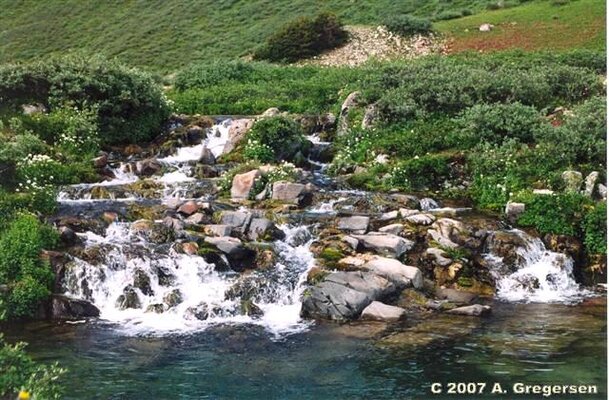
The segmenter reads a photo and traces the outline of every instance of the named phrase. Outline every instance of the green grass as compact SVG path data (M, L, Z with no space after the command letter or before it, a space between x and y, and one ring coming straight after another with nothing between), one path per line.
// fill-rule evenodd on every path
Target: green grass
M606 6L604 0L572 0L563 5L556 5L555 1L544 0L509 9L490 11L459 19L439 22L435 25L438 30L454 39L451 47L453 52L467 50L488 51L518 48L526 50L563 50L573 48L604 50L606 46ZM479 32L478 27L484 23L494 24L495 28L490 32Z
M116 57L130 65L149 68L157 72L169 73L192 63L214 59L239 57L262 43L267 36L288 20L305 15L313 15L322 10L335 12L348 24L379 24L385 16L400 13L409 13L430 18L445 11L460 11L466 8L473 12L483 11L491 0L404 0L400 1L384 0L357 2L350 0L141 0L66 0L24 1L0 0L0 63L30 59L54 54L78 51Z

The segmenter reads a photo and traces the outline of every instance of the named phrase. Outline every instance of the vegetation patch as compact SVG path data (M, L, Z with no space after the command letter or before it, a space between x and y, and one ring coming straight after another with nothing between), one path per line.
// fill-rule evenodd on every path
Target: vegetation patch
M301 17L285 24L275 33L268 38L263 46L255 50L253 58L259 60L266 60L276 62L292 62L317 55L326 50L335 48L345 43L349 35L344 29L342 23L333 13L321 13L313 18Z

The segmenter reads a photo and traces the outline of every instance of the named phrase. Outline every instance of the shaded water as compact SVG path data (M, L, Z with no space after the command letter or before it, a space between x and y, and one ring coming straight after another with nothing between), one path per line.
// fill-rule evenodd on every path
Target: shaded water
M217 327L191 334L162 337L126 337L109 325L102 323L63 326L33 325L12 328L6 335L9 340L25 340L30 342L29 350L37 359L50 362L56 360L69 368L67 399L170 399L322 399L519 398L544 398L540 396L491 396L431 395L429 386L434 382L486 382L489 388L496 381L510 391L513 383L598 385L598 395L553 398L606 399L606 302L594 301L576 306L549 304L517 304L495 303L493 317L483 319L443 315L417 324L407 321L382 333L383 325L376 324L343 326L328 324L313 326L309 331L288 336L278 342L260 327L249 325Z

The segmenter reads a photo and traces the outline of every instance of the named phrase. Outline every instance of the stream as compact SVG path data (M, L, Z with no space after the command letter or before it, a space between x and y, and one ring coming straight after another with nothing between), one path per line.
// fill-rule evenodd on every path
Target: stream
M63 280L63 289L70 296L91 301L102 312L98 321L57 324L40 322L11 326L5 334L9 341L27 340L30 352L38 361L56 361L69 369L66 399L133 399L137 398L224 399L363 399L458 398L431 394L430 385L435 382L499 382L510 388L513 383L598 385L598 393L584 398L606 398L606 301L581 288L572 277L573 262L546 249L541 241L520 231L509 232L523 240L518 269L506 271L501 258L490 252L485 256L497 281L497 293L492 304L494 314L484 319L441 314L423 320L407 319L389 326L379 322L340 324L313 322L300 318L301 300L309 270L316 264L309 247L315 237L319 221L334 216L342 202L366 193L326 189L330 200L310 206L297 223L290 221L278 226L285 238L271 243L277 256L273 268L242 274L224 270L198 256L179 253L173 246L152 241L135 222L114 221L103 231L78 233L86 250L96 251L99 263L74 256ZM74 185L63 189L58 198L61 214L68 215L94 211L121 210L133 203L152 207L190 199L213 200L205 191L207 183L193 178L193 167L206 146L216 158L227 143L229 119L212 126L202 144L180 148L173 154L157 159L163 166L163 174L144 179L155 188L145 198L127 188L141 180L121 162L113 164L114 179L100 183ZM243 315L244 291L233 288L251 288L257 311ZM325 165L318 163L311 179L320 187L331 181L323 172ZM109 198L97 199L91 194L103 189ZM314 146L328 145L312 137ZM144 284L131 286L134 277ZM487 393L476 398L497 398Z

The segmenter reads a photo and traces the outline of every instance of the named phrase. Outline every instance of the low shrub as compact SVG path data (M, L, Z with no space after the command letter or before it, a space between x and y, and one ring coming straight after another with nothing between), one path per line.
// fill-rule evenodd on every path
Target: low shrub
M257 60L266 60L276 62L292 62L317 55L326 50L338 47L346 41L348 35L339 19L334 14L328 13L320 13L315 18L302 17L289 22L284 25L275 33L268 38L263 46L255 50L253 58Z
M126 67L119 63L98 58L66 57L48 59L20 64L6 64L0 67L0 102L18 111L22 104L41 103L50 111L67 106L85 110L93 108L97 111L101 140L107 144L134 142L151 139L160 132L163 124L169 115L170 109L160 87L151 76L138 70Z
M63 394L63 388L60 379L67 372L58 366L58 364L44 365L35 362L25 351L26 344L22 342L12 345L6 342L0 333L0 397L13 399L17 397L19 391L24 390L34 399L61 399Z
M289 118L281 116L265 118L256 122L252 128L247 134L247 142L244 152L244 156L248 159L266 162L270 161L271 155L274 160L279 161L284 160L289 161L302 147L305 141L300 125L293 120Z
M607 254L607 206L606 201L599 203L592 207L586 215L583 221L584 243L588 254Z
M439 21L444 20L448 20L460 18L466 15L471 15L471 11L469 11L469 14L464 14L463 11L451 10L446 10L441 12L434 16L434 20Z
M586 213L586 208L590 206L591 200L583 195L576 193L564 193L557 195L529 195L519 199L526 203L525 212L518 218L518 224L522 226L534 227L541 234L545 234L549 233L574 236L579 236L583 220Z
M395 15L387 17L383 22L383 25L391 32L404 36L411 36L417 34L429 34L432 30L432 24L428 19L416 17L408 14L403 14L401 15Z
M462 112L456 120L461 136L460 147L469 148L480 142L486 142L499 145L506 139L514 139L522 143L532 143L535 137L542 136L547 129L551 129L550 125L546 122L535 108L517 103L509 104L478 104Z
M390 172L390 176L387 183L395 188L415 190L427 190L438 187L449 177L450 171L449 165L450 161L450 157L439 154L437 155L427 155L420 157L416 157L402 162L394 166Z
M36 113L30 116L26 116L22 117L22 127L27 130L33 132L50 145L54 145L61 151L68 154L74 154L81 158L83 154L92 154L99 150L99 135L97 123L97 112L93 110L81 110L74 108L60 107L47 114L43 113Z
M50 295L50 289L54 279L54 275L49 265L40 258L41 249L51 249L56 246L58 239L58 233L52 228L39 222L37 218L31 214L23 213L17 215L4 232L0 233L0 283L7 286L8 292L3 294L3 301L8 318L31 317L40 303Z
M551 145L554 150L554 157L561 159L566 167L588 164L594 169L603 168L606 164L606 137L607 125L606 116L607 110L605 97L596 96L573 108L571 115L566 115L562 125L554 129L544 131L537 137L538 141Z
M477 64L457 58L446 58L429 57L410 63L394 63L381 67L379 72L367 75L364 94L369 103L378 102L380 117L387 122L398 123L407 121L434 113L454 115L477 104L484 103L512 103L517 102L540 109L573 104L593 95L603 93L603 88L596 74L587 69L560 65L532 65L525 67L508 64L497 65L481 62Z
M179 72L176 76L174 84L175 88L181 91L193 88L204 88L232 81L244 82L251 81L258 69L255 64L236 60L234 61L217 61L206 63L195 64Z

